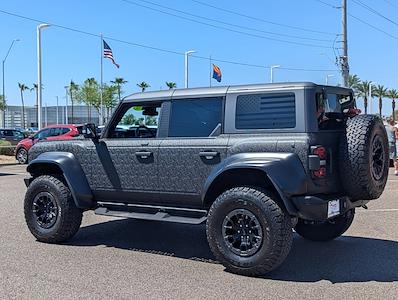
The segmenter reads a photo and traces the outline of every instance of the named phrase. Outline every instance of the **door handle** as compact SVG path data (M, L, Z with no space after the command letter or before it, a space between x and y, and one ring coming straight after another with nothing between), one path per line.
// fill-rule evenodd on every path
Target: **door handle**
M213 151L201 151L203 152L199 152L199 156L202 157L206 158L208 160L214 159L215 157L219 155L219 152Z
M141 152L137 152L134 154L138 157L143 158L141 159L146 159L150 157L152 154L152 152L146 151L139 151Z

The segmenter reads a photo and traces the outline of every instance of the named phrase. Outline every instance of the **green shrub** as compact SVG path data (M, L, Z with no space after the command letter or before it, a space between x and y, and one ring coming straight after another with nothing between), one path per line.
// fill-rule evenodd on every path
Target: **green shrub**
M10 142L6 141L4 141L0 140L0 155L4 155L13 156L14 154L15 146L12 146Z

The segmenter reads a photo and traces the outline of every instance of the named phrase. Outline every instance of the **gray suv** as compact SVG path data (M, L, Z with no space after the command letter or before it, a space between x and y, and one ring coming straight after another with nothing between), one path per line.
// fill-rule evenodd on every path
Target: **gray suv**
M292 243L293 229L304 238L316 241L331 240L343 234L353 222L355 209L380 196L384 189L388 173L388 145L386 132L382 122L376 115L359 115L351 89L303 83L294 83L232 86L209 88L181 89L133 94L122 101L99 137L93 124L87 124L84 129L85 138L72 140L37 143L30 149L28 171L32 176L25 180L27 187L24 209L27 225L34 236L41 242L56 243L69 239L79 230L84 210L94 210L96 214L128 218L196 224L205 223L209 245L215 256L229 271L250 276L262 275L278 267L286 258Z

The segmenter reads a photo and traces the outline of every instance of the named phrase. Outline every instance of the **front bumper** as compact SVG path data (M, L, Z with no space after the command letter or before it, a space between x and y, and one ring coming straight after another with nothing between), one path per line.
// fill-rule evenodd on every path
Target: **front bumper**
M370 201L368 200L363 200L352 202L349 198L345 196L328 199L323 199L316 196L302 196L298 197L293 197L292 200L298 211L297 216L302 219L314 221L322 221L341 215L345 213L352 208L357 207L364 205ZM335 204L338 203L338 213L331 214L331 205ZM338 202L335 200L339 200Z

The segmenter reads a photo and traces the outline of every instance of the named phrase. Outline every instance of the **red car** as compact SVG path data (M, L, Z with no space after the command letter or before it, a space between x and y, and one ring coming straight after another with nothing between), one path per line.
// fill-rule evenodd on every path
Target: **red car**
M83 125L52 125L54 126L49 126L39 131L35 134L28 138L23 139L17 144L15 153L17 161L21 164L24 164L28 162L28 152L31 147L36 143L43 140L49 141L54 140L64 140L71 139L78 136L82 133Z

